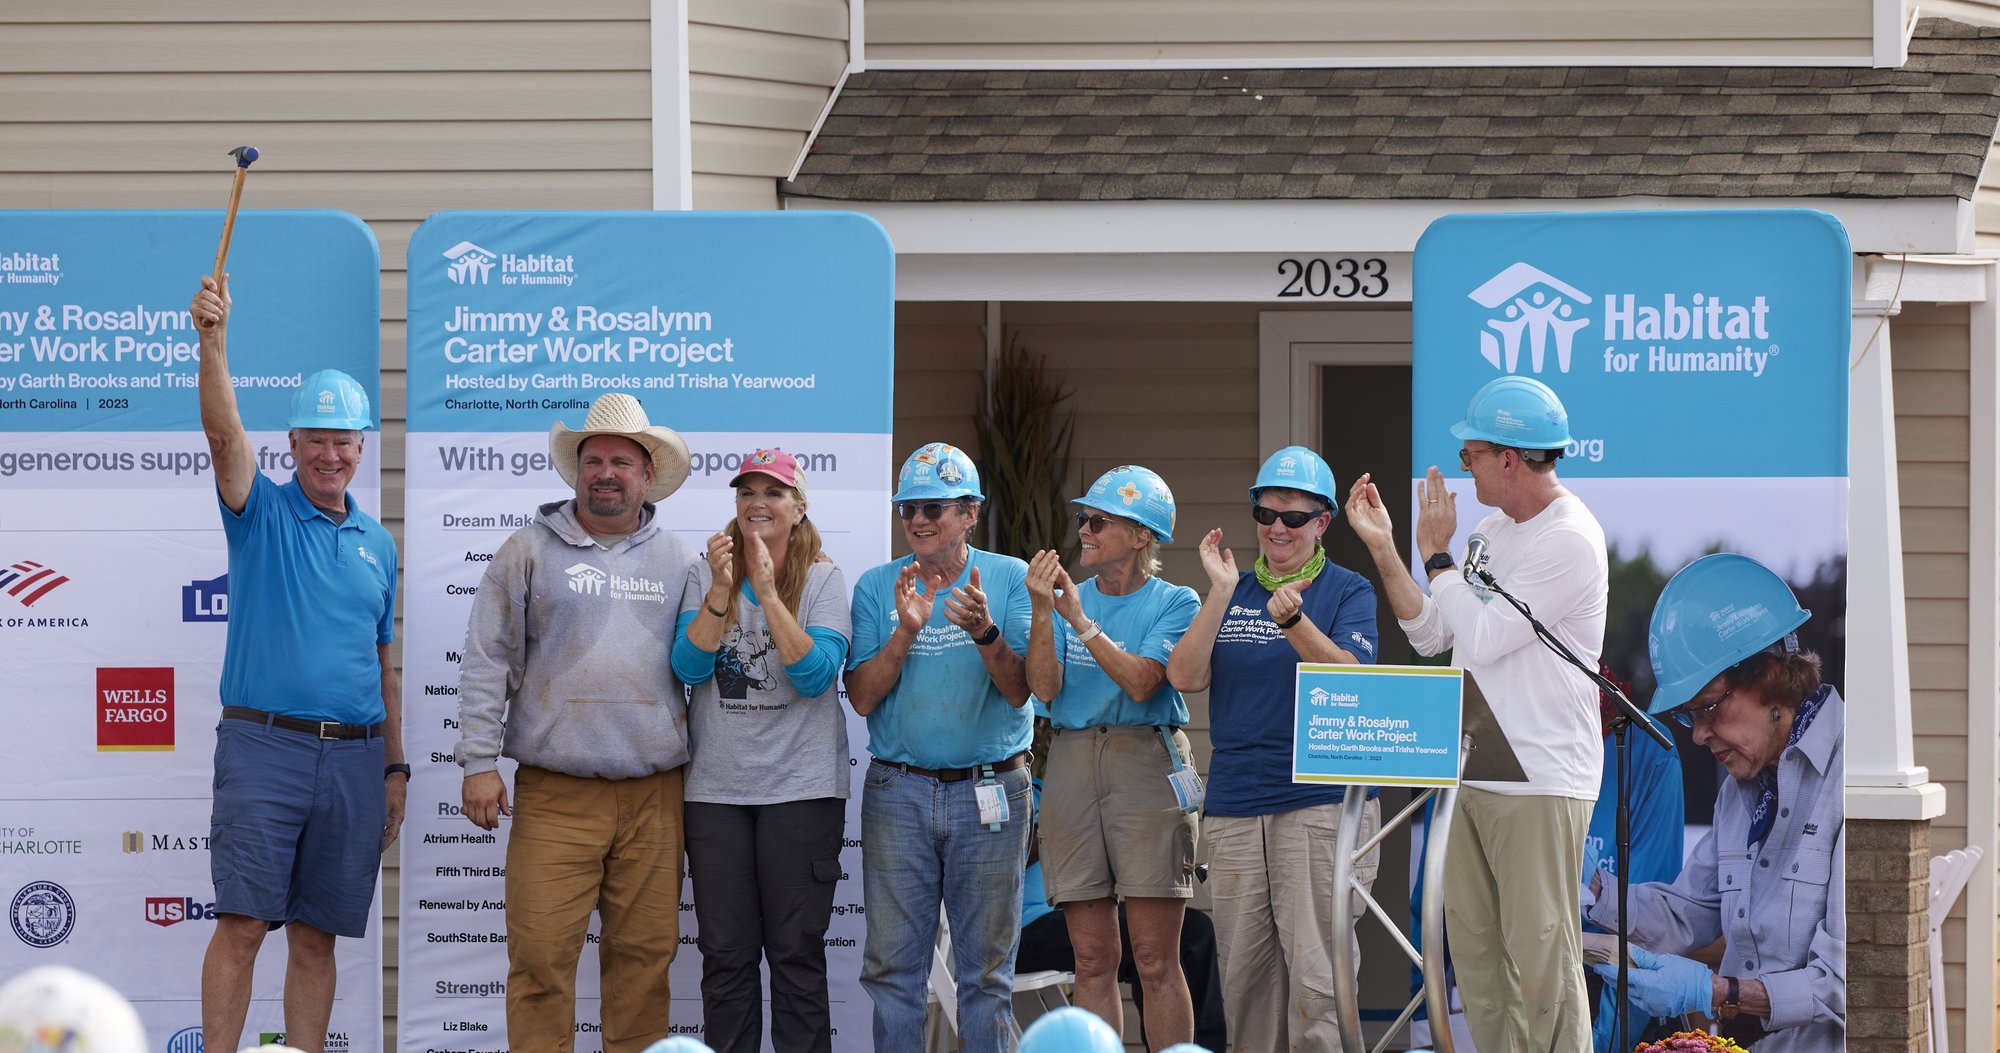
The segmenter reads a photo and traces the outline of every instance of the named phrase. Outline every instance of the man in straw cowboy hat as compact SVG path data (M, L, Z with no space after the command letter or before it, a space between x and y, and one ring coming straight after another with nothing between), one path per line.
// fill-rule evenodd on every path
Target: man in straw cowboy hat
M501 753L518 761L505 881L509 968L507 991L508 1040L512 1048L567 1052L573 1041L576 968L591 910L599 910L602 1037L606 1053L636 1052L668 1033L668 966L676 952L682 868L683 766L688 760L683 686L670 667L675 609L685 577L697 558L686 543L662 527L654 506L681 486L689 472L688 450L678 433L650 423L638 400L613 392L596 399L580 431L556 423L550 431L551 458L575 498L547 503L497 551L476 593L461 664L459 764L464 768L463 807L469 821L490 831L512 810L497 764Z

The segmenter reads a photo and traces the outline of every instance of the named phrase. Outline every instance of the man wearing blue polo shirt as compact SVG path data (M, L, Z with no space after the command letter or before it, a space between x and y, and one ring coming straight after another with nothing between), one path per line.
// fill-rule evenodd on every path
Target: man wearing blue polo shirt
M398 554L387 531L347 495L370 425L367 393L348 374L325 369L306 378L291 407L289 442L297 473L282 486L262 475L237 406L226 357L228 286L205 276L190 309L200 334L199 407L213 462L229 556L232 603L221 682L210 846L217 922L203 965L203 1031L209 1045L236 1050L247 1012L255 957L269 929L287 928L288 960L284 1005L286 1041L306 1053L322 1052L335 988L334 938L364 936L381 854L399 833L409 773L400 733L400 686L390 658Z
M853 642L845 681L851 704L867 720L872 758L863 783L862 830L867 937L861 983L874 1002L873 1036L876 1053L921 1053L926 1017L926 985L942 907L950 920L961 1049L967 1053L1003 1053L1010 1048L1011 997L1031 806L1027 765L1032 733L1024 659L1031 618L1024 561L975 549L969 544L983 501L977 470L963 450L933 442L917 450L903 465L893 500L912 554L863 572L852 600Z

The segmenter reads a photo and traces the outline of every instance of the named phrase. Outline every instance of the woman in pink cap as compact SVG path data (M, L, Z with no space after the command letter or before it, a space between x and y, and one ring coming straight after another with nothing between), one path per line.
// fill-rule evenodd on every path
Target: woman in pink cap
M736 516L708 541L706 561L693 567L683 592L672 661L676 674L693 689L689 717L692 757L686 775L686 841L703 965L702 988L706 1039L718 1053L755 1053L762 1047L760 957L771 969L772 1046L780 1053L831 1050L824 942L840 865L850 767L845 722L836 685L852 637L846 586L807 515L806 475L791 454L768 448L745 455L734 487Z

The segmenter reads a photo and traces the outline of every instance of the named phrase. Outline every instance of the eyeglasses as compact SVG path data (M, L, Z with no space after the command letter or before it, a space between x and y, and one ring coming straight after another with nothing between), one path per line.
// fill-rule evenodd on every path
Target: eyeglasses
M1081 512L1076 512L1074 518L1080 531L1094 534L1102 531L1115 521L1111 516Z
M953 501L945 502L936 501L924 502L907 501L897 503L896 510L901 519L908 520L916 518L920 513L924 518L935 521L941 519L947 510L960 507L960 502Z
M1675 721L1684 727L1691 729L1698 724L1712 723L1716 716L1716 711L1733 693L1733 689L1726 692L1714 702L1704 706L1678 709L1669 714Z
M1484 448L1473 449L1462 447L1458 452L1458 457L1461 470L1470 471L1471 459L1474 454L1499 452L1507 448L1496 446L1489 446Z
M1252 514L1255 520L1260 524L1268 526L1281 520L1287 528L1298 529L1319 516L1326 514L1326 510L1311 511L1287 510L1283 511L1260 505L1253 505Z

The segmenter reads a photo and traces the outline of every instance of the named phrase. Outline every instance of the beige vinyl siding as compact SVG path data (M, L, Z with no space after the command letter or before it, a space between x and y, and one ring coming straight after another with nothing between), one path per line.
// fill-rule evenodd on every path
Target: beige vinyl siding
M848 8L844 0L689 0L689 58L695 205L696 209L777 209L777 180L788 174L847 64Z
M1667 4L1622 0L1600 4L1567 0L1528 0L1504 4L1450 0L1354 0L1332 5L1319 0L1249 0L1221 5L1207 0L1011 0L1005 3L976 3L969 0L868 0L866 61L956 62L1045 61L1358 60L1552 58L1622 64L1669 58L1712 59L1807 56L1865 62L1873 56L1871 0L1778 0L1757 4L1704 0Z
M1932 822L1932 852L1937 855L1966 844L1968 580L1969 514L1969 311L1965 306L1907 304L1891 324L1894 393L1901 502L1915 762L1930 769L1931 778L1946 788L1947 812ZM1965 901L1962 896L1945 928L1944 962L1952 1050L1964 1050L1965 962Z

